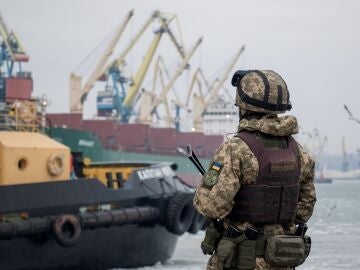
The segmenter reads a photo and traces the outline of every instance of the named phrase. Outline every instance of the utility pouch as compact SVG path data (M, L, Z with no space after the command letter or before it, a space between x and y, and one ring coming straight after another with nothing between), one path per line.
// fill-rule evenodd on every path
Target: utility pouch
M245 240L239 244L238 248L237 265L237 269L244 270L251 270L255 269L256 265L256 240Z
M276 235L268 238L267 240L264 259L268 263L274 266L285 267L295 267L302 264L305 260L310 250L309 244L305 244L305 238L297 236L281 235ZM310 244L311 246L311 239Z
M236 246L234 239L223 237L220 241L217 248L216 252L219 262L223 263L223 264L225 268L229 268L231 267L231 263L234 255L234 251Z
M212 222L210 222L207 227L205 233L205 237L203 241L201 243L201 248L204 254L211 255L213 254L217 247L220 240L222 236L222 232L217 229Z

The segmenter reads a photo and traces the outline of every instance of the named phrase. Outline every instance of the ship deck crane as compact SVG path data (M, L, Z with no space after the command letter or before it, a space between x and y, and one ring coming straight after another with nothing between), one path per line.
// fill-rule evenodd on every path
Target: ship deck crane
M208 94L203 97L194 95L193 98L193 131L203 131L203 115L208 108L213 102L219 92L222 88L225 81L228 77L231 71L234 67L240 56L245 49L245 46L242 46L236 54L232 59L220 78L217 80L215 80L213 87L210 87L211 89Z
M21 62L29 62L29 56L25 53L25 49L14 31L9 31L7 26L3 18L0 13L0 35L2 38L2 42L0 39L0 74L1 72L1 68L5 63L6 67L6 77L13 77L14 64L17 63L19 64L19 71L22 72L21 66Z

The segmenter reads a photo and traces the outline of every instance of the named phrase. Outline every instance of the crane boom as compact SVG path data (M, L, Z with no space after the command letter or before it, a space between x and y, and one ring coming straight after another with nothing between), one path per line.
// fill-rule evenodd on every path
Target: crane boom
M169 81L166 86L155 100L151 107L150 112L152 112L164 99L169 91L176 80L181 74L188 64L189 61L202 41L202 37L197 40L197 41L193 46L190 51L177 69L173 76Z
M171 117L166 99L167 94L172 87L177 78L181 75L182 71L187 67L190 59L202 41L201 37L194 45L186 56L182 61L172 77L168 81L167 85L162 85L162 90L157 99L154 92L148 92L146 91L142 93L142 104L139 115L138 122L146 124L151 124L152 120L152 114L156 109L156 108L162 101L165 105L167 116L167 122L169 122ZM157 73L161 71L160 67L161 57L157 62ZM162 84L163 84L163 79L162 74L160 78Z
M133 39L132 39L128 45L121 54L120 56L107 66L103 72L103 74L106 73L107 70L114 66L119 66L123 63L125 58L128 54L133 48L143 34L153 21L160 16L160 12L157 10L152 13L152 14L147 20L137 33Z
M202 118L204 113L212 103L214 99L218 94L222 87L225 81L228 77L231 71L234 67L240 56L245 49L245 46L242 46L233 58L230 63L225 70L221 77L217 80L213 86L210 91L207 99L202 99L199 97L194 98L193 101L193 128L197 131L201 131L203 128L203 120Z
M207 90L210 91L210 86L204 75L204 74L201 68L198 68L193 75L192 79L188 92L185 104L185 106L188 106L191 96L191 95L196 84L198 85L198 89L200 94L200 97L204 99L204 97L201 86L201 82L203 82L205 85ZM200 75L200 79L199 77Z
M9 39L10 33L5 23L3 18L0 13L0 33L3 38L3 40L8 50L8 54L9 53L12 60L15 60L15 57L11 46L9 42Z
M125 58L138 41L143 34L150 25L156 18L160 18L164 23L166 21L167 26L176 17L175 15L171 17L171 18L166 20L164 17L160 16L165 13L163 13L158 10L157 10L153 12L153 13L148 19L137 33L135 37L132 39L128 45L117 59L115 59L112 63L107 66L103 73L104 73L110 68L115 66L119 66L123 63ZM174 35L170 29L170 28L166 27L166 31L169 35L172 41L180 54L184 57L184 52L183 48L177 40Z
M70 111L73 113L81 113L83 109L83 104L86 99L87 95L93 87L95 83L99 78L102 75L104 67L109 58L112 54L116 45L123 33L127 25L134 13L132 9L126 16L124 21L116 30L106 49L89 77L83 88L81 83L82 77L76 75L73 71L70 75Z
M5 61L7 64L7 70L8 76L12 76L14 63L18 61L20 70L21 72L21 62L29 62L29 56L25 52L24 48L14 31L9 31L2 16L0 15L0 35L2 38L2 43L0 40L0 68Z
M133 80L133 84L129 90L124 100L123 105L129 109L133 104L136 96L145 76L158 46L163 33L168 33L172 33L169 28L170 22L175 19L175 16L170 17L172 18L167 19L161 15L160 19L162 24L160 29L157 31L152 43L146 54L146 55L138 72ZM172 34L170 34L171 39L181 56L183 57L182 48L175 38Z
M166 66L162 57L159 57L159 68L160 72L163 72L168 80L171 78L168 69L167 70ZM175 96L175 101L177 104L181 104L180 98L179 97L175 90L175 89L172 85L171 89L173 90L174 98ZM165 85L166 84L164 84L161 89L163 89ZM163 67L161 68L160 69L160 64ZM185 53L184 56L183 58L185 58Z
M209 106L213 101L213 99L217 96L223 85L225 81L228 77L230 73L234 67L240 56L245 49L245 46L242 46L237 53L230 63L220 79L219 80L216 86L216 88L215 86L207 99L204 104L203 112L205 112Z
M183 45L182 47L181 45L176 38L171 30L168 27L167 32L169 35L171 40L175 46L182 57L183 58L185 58L185 53Z
M164 13L156 10L151 15L118 57L108 65L106 64L116 45L134 12L130 11L121 27L117 28L100 59L91 73L86 83L83 88L81 81L82 77L73 72L70 75L70 110L74 113L81 113L83 110L83 105L87 95L94 86L95 82L104 76L110 76L113 80L114 88L117 94L117 83L120 83L124 91L124 84L130 80L129 89L120 96L116 96L117 103L116 110L118 114L121 114L121 122L127 122L132 112L136 97L146 75L150 65L164 33L168 33L171 41L175 46L182 58L185 58L183 44L177 40L174 34L169 27L169 24L177 18L177 15ZM122 74L121 66L123 65L127 56L144 33L156 18L160 23L160 29L154 32L155 34L140 66L137 70L133 78L125 78ZM108 94L113 100L115 97L109 92Z
M166 122L168 127L171 127L172 121L170 106L168 100L166 96L164 100L164 101L166 116ZM165 83L162 72L160 69L159 72L160 81L162 89L166 88L165 87Z
M152 60L160 41L163 33L164 32L161 28L155 35L151 44L141 65L141 66L133 80L133 84L126 95L123 104L126 107L130 108L132 105L135 99L136 95L145 76Z
M158 76L161 72L160 62L161 64L162 60L162 59L161 55L159 55L156 61L154 68L154 73L153 80L152 93L155 93L157 84L157 80Z

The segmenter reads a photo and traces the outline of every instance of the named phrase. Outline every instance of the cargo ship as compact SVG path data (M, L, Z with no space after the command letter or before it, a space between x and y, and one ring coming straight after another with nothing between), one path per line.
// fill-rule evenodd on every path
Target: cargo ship
M200 132L177 132L175 128L153 128L147 125L141 124L120 124L112 120L82 120L80 114L77 118L70 114L49 114L48 117L51 123L50 136L56 140L70 147L74 157L81 155L90 159L95 162L108 161L124 161L128 160L148 162L171 162L177 164L177 175L187 183L194 186L201 180L201 176L193 165L179 153L177 151L178 147L184 148L189 144L191 144L195 152L200 158L202 163L206 166L214 152L223 141L223 136L219 135L206 135Z
M72 150L74 156L80 155L77 153L83 153L83 155L97 162L105 160L119 161L132 160L168 162L170 161L178 165L177 175L189 184L195 186L202 179L195 167L176 150L179 148L185 148L189 144L200 159L202 163L206 167L218 146L226 139L226 134L235 129L238 122L237 114L233 105L228 102L225 102L223 98L219 98L215 103L211 105L204 115L204 132L179 132L174 128L155 128L145 124L123 124L113 120L83 120L81 114L48 114L47 117L52 126L50 136L57 140L69 146Z

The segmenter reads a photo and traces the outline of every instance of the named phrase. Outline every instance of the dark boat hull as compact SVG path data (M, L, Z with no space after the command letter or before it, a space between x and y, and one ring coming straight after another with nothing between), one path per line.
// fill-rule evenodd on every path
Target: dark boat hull
M104 186L98 179L79 179L75 180L17 185L0 187L0 214L27 213L29 217L25 219L12 219L0 221L0 270L63 269L105 269L123 267L129 268L153 265L158 262L164 262L172 256L176 245L178 236L188 230L194 219L194 210L185 206L192 202L193 189L181 182L168 164L157 164L134 170L128 179L123 188L115 190ZM79 224L78 230L70 230L60 227L61 221L65 217L69 218L74 227ZM108 208L115 205L115 208L107 209L88 210L95 205ZM67 241L74 235L78 235L70 245ZM173 227L178 222L169 222L169 220L188 223ZM186 228L179 233L178 228Z
M84 231L80 240L75 246L67 248L59 246L50 235L40 238L15 238L11 240L0 241L0 270L59 269L100 269L107 269L115 267L125 267L127 268L153 265L158 262L163 262L169 259L173 254L177 241L177 236L169 232L163 227L159 225L151 226L147 226L133 224L129 225L115 226L108 228L98 228L94 230L88 230Z

